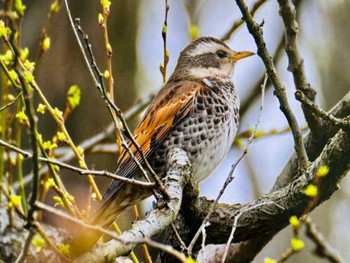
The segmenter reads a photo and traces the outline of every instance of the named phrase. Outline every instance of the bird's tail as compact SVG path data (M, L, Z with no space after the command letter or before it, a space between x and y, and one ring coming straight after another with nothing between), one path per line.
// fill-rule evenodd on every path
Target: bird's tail
M79 229L78 233L75 239L73 239L70 245L70 249L72 257L74 258L90 250L92 247L98 240L102 235L100 231L89 229L91 228L83 227ZM113 223L116 219L120 213L124 211L125 207L114 206L114 208L111 204L105 205L106 204L101 204L88 220L87 224L94 226L99 226L107 230ZM104 213L104 209L106 209L106 213ZM112 210L111 212L107 210Z
M114 191L111 191L111 187L113 187L113 182L107 191L100 204L90 217L87 223L94 226L99 226L103 228L108 229L122 212L127 208L147 197L152 193L150 189L143 188L130 184L126 184L121 187L114 188ZM90 250L102 235L100 231L97 231L86 228L81 229L83 230L78 231L78 234L76 238L72 240L70 248L71 253L72 257L76 257Z

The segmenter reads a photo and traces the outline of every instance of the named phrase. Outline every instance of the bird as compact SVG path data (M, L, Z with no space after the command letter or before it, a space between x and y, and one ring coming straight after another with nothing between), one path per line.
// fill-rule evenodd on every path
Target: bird
M205 36L194 40L181 51L174 71L165 85L152 100L139 124L132 135L155 173L161 178L165 177L168 166L167 155L172 148L177 147L185 151L192 165L192 176L198 184L211 175L226 157L232 144L239 125L239 111L240 103L237 92L232 80L235 63L239 60L255 54L249 51L236 52L223 42L211 36ZM126 208L131 206L146 198L152 194L152 190L113 179L100 203L87 222L92 225L108 228ZM119 159L116 174L129 178L138 178L142 172L134 159L138 160L141 165L145 165L141 154L133 143L129 142L129 151L124 149ZM92 231L83 231L77 239L73 241L74 247L78 246L79 254L89 250L102 234ZM135 158L130 155L131 151Z

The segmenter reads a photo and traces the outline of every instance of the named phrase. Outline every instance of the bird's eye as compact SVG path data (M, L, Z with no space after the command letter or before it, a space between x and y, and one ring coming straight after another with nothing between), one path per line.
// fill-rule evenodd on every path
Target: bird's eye
M216 55L220 58L224 58L227 54L228 53L222 50L218 50L216 53Z

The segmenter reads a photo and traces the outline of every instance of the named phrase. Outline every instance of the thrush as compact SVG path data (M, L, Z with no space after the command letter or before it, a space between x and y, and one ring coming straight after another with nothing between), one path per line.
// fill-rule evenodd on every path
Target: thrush
M254 54L248 51L238 52L234 51L221 41L212 37L202 37L193 41L180 53L175 70L165 85L153 99L133 135L135 140L142 150L149 163L157 175L161 178L165 176L168 165L167 155L172 148L177 147L185 151L192 165L194 179L199 183L208 178L225 158L236 134L239 122L239 99L232 78L236 61ZM151 195L152 191L132 184L128 184L113 179L100 204L89 219L89 223L107 228L115 221L118 215L128 207ZM116 174L130 178L137 177L140 173L139 167L128 151L123 150L117 169ZM81 251L87 251L100 237L99 233L86 231L73 243L79 246ZM129 143L130 150L142 166L144 164L143 158L134 145Z

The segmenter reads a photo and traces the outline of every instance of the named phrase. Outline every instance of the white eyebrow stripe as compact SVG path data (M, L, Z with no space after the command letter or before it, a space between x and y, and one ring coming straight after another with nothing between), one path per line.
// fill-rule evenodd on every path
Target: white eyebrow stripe
M212 42L205 42L198 44L196 48L190 52L189 53L190 56L195 56L207 53L215 53L217 50L222 49L226 50L227 48L223 46L218 43Z

